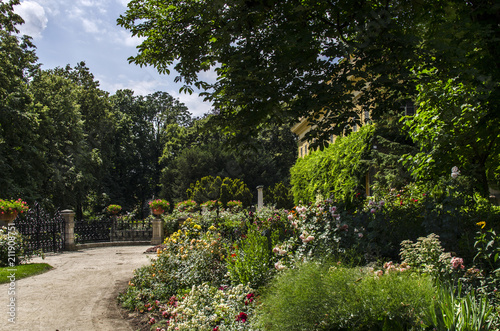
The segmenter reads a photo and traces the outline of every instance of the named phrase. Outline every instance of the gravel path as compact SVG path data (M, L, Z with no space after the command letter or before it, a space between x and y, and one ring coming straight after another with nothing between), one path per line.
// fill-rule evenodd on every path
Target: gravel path
M122 318L116 299L117 295L126 288L128 281L133 277L133 270L148 263L151 254L143 254L149 246L122 246L116 247L93 248L47 256L44 260L37 258L32 262L46 262L55 268L43 274L15 281L15 296L9 295L9 284L0 284L0 330L13 331L57 331L109 331L132 331L133 327L127 320ZM9 303L13 296L15 300L15 307L16 311L15 324L9 322Z

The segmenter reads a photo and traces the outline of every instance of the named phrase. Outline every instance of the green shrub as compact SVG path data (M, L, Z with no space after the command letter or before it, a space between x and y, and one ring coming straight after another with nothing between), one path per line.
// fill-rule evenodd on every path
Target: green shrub
M275 231L268 237L261 232L255 225L249 225L246 235L227 249L226 265L233 284L248 284L255 288L261 286L269 278L273 259L272 249L273 245L277 243L278 237L278 233Z
M366 242L364 227L352 222L345 222L331 200L327 200L308 205L299 205L293 208L289 213L287 217L288 223L288 227L293 230L288 240L286 240L280 245L280 249L289 252L284 254L282 264L287 264L294 261L303 261L312 258L328 258L345 259L349 255L354 264L364 263L363 253Z
M286 270L276 277L264 291L261 298L261 303L257 308L257 319L255 326L267 330L407 330L417 326L421 316L431 302L434 291L431 278L406 272L392 271L379 277L367 269L335 267L313 262L300 264L295 268Z
M0 267L10 267L18 265L27 262L31 259L32 255L28 253L28 243L25 237L20 233L13 227L0 227Z
M432 275L435 278L441 278L446 277L453 272L453 266L451 262L452 257L450 253L445 253L438 236L434 234L431 234L426 237L419 237L415 243L409 240L406 240L401 243L402 248L400 254L403 262L408 264L414 270ZM463 264L457 268L464 269Z
M194 200L199 204L206 201L213 200L217 200L222 203L223 207L227 207L227 202L233 199L241 201L245 207L250 205L252 199L252 195L246 184L241 179L233 179L226 177L223 178L219 177L205 176L195 183L192 183L186 193L190 199Z

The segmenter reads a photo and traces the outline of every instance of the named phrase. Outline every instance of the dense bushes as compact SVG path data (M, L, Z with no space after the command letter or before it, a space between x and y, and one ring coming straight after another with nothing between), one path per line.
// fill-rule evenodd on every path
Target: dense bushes
M339 266L309 262L288 270L277 276L261 297L261 303L257 309L258 326L264 330L404 330L417 326L422 314L431 302L434 292L430 277L420 276L406 272L394 271L378 276L370 269L346 268Z
M252 194L244 182L239 179L233 179L226 177L222 178L218 177L207 176L202 178L194 184L191 184L187 192L188 198L195 201L199 204L206 201L215 200L220 201L225 208L230 200L238 200L242 202L245 207L249 206L252 200Z

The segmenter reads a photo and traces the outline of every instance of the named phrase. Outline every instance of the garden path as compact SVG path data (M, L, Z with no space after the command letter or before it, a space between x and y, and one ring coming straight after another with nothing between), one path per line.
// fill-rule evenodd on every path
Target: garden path
M104 331L113 330L120 331L130 331L134 329L126 319L122 318L116 298L119 292L123 291L132 277L134 269L148 263L150 254L143 254L149 246L118 246L86 249L47 256L44 261L40 258L35 258L32 262L46 262L55 268L46 273L19 280L15 282L16 324L8 322L9 284L0 284L0 330L11 331L39 331Z

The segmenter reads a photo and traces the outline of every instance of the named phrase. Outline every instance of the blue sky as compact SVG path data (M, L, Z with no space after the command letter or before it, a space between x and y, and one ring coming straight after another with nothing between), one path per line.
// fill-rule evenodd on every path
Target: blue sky
M175 71L169 75L159 75L153 67L140 67L134 64L129 64L127 58L136 54L136 47L141 41L137 38L132 38L128 31L116 25L116 19L126 11L128 0L23 0L20 6L15 6L15 11L22 16L26 23L19 27L22 34L30 35L37 48L36 52L43 69L49 69L57 67L64 67L68 64L74 66L81 61L85 62L87 66L99 82L102 89L114 94L116 90L129 88L134 91L136 95L145 95L158 91L165 91L186 105L194 116L200 116L210 110L210 104L203 102L203 98L199 97L197 93L189 94L179 93L180 84L174 83ZM204 78L211 81L215 80L214 73L208 72Z

